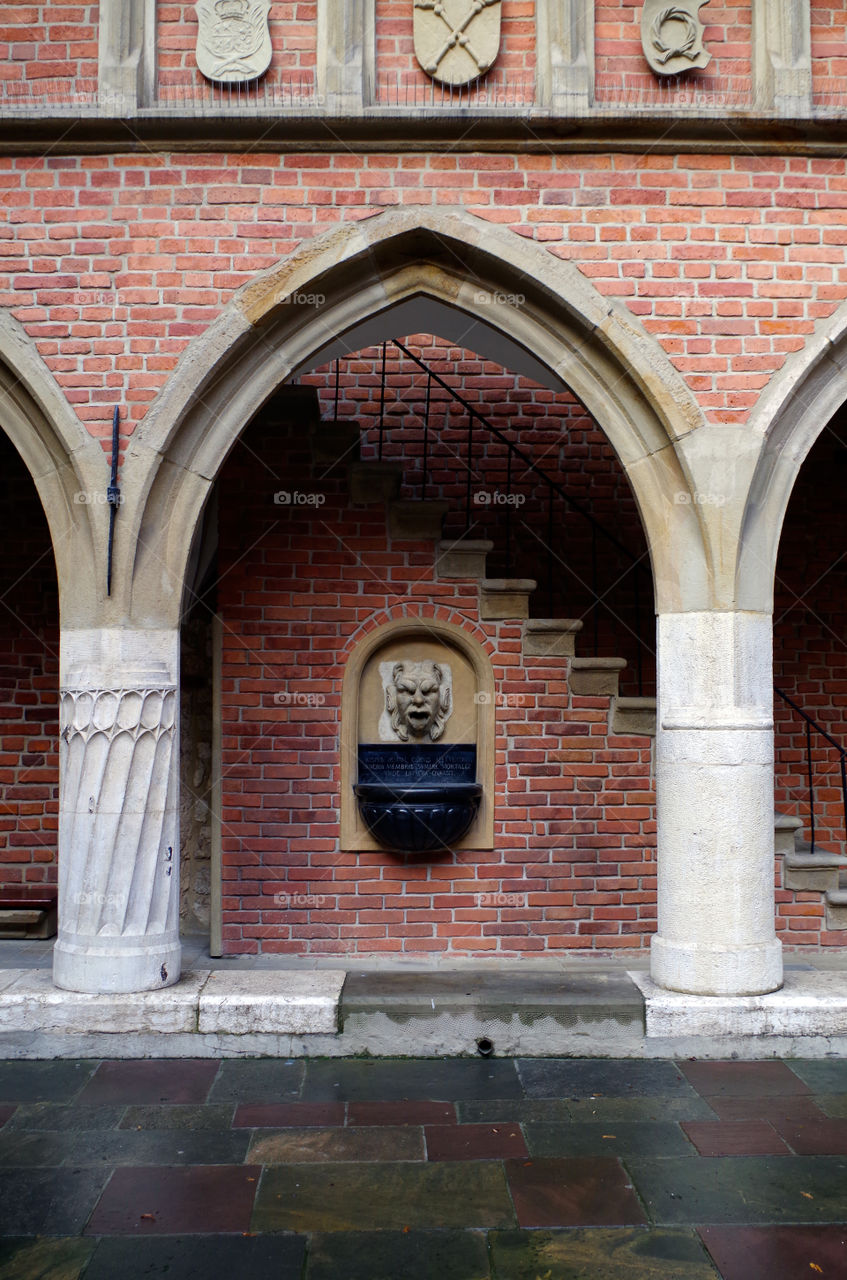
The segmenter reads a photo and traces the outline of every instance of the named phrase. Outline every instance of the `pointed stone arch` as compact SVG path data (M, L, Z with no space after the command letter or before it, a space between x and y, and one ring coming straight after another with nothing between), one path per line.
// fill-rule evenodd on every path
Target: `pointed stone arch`
M417 297L449 306L512 342L574 392L605 431L626 472L638 502L650 546L658 607L679 610L710 607L715 597L709 540L702 509L678 496L694 492L682 443L702 425L702 414L692 393L660 347L622 305L604 298L573 266L531 241L468 214L435 210L385 213L334 229L306 244L240 290L208 332L191 344L131 441L125 471L127 514L118 531L119 580L131 584L127 612L145 625L177 626L186 561L199 516L218 471L244 426L278 386L336 338L382 316L391 337L391 311Z
M105 506L86 500L96 493L105 496L109 470L103 450L79 421L23 326L7 312L0 311L0 426L13 443L33 479L45 513L55 557L63 627L90 627L98 596L96 546L105 544L108 519ZM98 592L105 594L105 580Z

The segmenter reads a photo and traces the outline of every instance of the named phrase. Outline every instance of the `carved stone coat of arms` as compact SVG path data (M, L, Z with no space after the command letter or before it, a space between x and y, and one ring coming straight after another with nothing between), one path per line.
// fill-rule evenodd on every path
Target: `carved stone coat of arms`
M496 60L500 48L502 0L414 0L414 40L417 59L426 73L440 83L456 86L469 84L487 72Z
M675 4L668 4L661 0L645 0L642 15L642 43L646 59L653 71L660 75L675 75L694 69L704 69L711 60L711 55L703 44L704 26L698 12L710 0L680 0Z
M251 81L262 75L270 65L272 50L268 19L272 0L199 0L195 7L198 20L196 55L198 68L207 79L220 83L243 83Z

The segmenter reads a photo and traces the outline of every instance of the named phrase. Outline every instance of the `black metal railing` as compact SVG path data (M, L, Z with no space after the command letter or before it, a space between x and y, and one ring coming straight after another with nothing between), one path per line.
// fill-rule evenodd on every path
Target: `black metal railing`
M845 837L847 834L847 749L833 737L787 694L775 684L774 691L779 697L804 722L806 781L808 797L810 852L815 853L816 834L815 777L813 749L813 738L815 734L823 739L837 754L838 758Z
M423 401L422 413L415 415L422 431L418 492L424 500L436 486L432 475L436 446L450 449L452 465L467 469L464 490L464 537L484 525L484 511L474 503L475 449L481 445L480 459L492 440L505 450L502 484L502 503L494 514L504 572L508 577L529 560L541 559L542 573L533 566L530 576L540 579L550 616L555 616L555 599L580 599L590 646L598 653L602 613L623 633L622 645L633 657L638 694L643 693L646 669L654 652L654 634L644 635L644 618L652 619L652 579L645 552L640 556L606 528L590 510L431 367L397 338L381 345L376 448L379 459L383 459L387 434L395 430L396 409L388 403L389 347L393 348L420 370L426 382L417 389ZM578 517L588 532L590 547L583 546L580 567L560 535L570 514ZM537 519L532 523L520 518L513 497L528 482L536 486ZM612 581L600 585L600 547L614 548ZM460 411L450 422L451 442L443 445L444 424L451 416L442 412L445 405L458 406ZM519 525L534 554L520 554L516 534ZM335 413L338 417L339 378L337 361L335 375ZM467 428L457 437L456 417L463 417Z

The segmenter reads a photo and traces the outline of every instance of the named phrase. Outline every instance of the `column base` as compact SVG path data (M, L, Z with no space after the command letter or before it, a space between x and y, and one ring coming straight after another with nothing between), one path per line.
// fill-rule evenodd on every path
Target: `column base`
M762 995L778 990L783 984L782 943L776 938L768 942L736 947L719 944L685 944L668 941L656 935L651 943L651 978L657 985L671 991L695 995L733 996Z
M111 938L93 937L89 939L76 935L63 935L60 930L53 957L53 982L60 989L90 994L128 993L159 990L174 984L179 980L181 971L181 947L178 934L172 932L151 936Z

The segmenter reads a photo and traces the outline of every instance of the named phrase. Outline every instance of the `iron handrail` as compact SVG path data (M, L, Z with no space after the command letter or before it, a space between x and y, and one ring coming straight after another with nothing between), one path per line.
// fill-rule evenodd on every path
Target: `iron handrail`
M843 811L845 827L845 834L847 834L847 749L832 736L786 693L774 684L774 691L805 723L806 759L809 801L810 851L814 855L816 826L815 819L815 794L812 749L812 732L814 731L836 750L839 756Z

